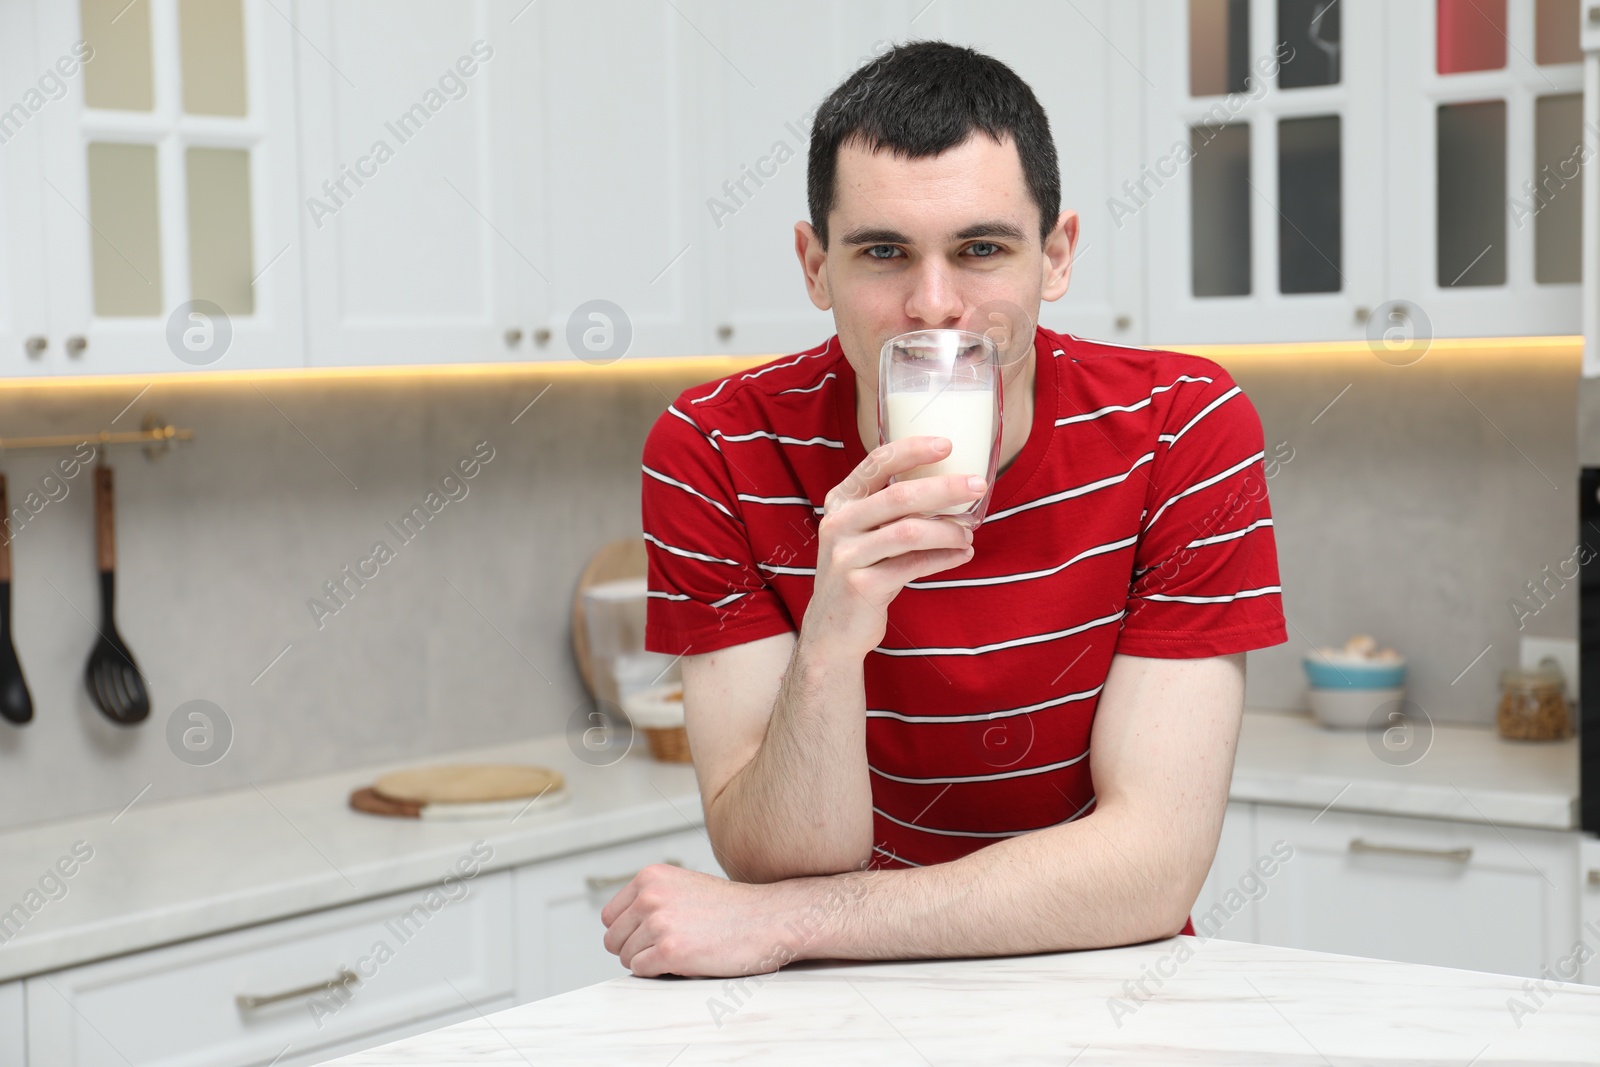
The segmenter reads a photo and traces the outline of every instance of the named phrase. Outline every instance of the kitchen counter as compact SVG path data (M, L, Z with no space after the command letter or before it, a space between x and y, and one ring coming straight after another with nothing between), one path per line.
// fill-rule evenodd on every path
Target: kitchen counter
M1593 1064L1600 1046L1600 988L1552 983L1542 996L1528 993L1522 979L1477 972L1190 937L1179 937L1124 948L984 959L874 963L800 962L757 980L615 979L330 1061L328 1067L393 1067L476 1063L715 1064L751 1063L914 1064L1028 1063L1085 1066L1108 1063L1271 1064Z
M563 736L442 754L437 762L528 762L562 771L572 798L560 806L496 820L449 821L390 818L351 811L347 795L385 771L435 760L412 760L161 803L143 794L123 811L0 833L0 922L80 840L94 853L65 880L67 895L46 902L0 948L0 981L435 883L480 839L494 851L483 871L501 869L704 824L693 768L650 760L642 740L614 766L592 767L576 757ZM0 925L0 939L13 930Z
M65 881L66 895L42 905L0 948L0 981L422 886L436 881L480 838L494 849L485 870L501 869L704 824L692 767L649 760L641 745L613 767L588 767L559 736L439 755L439 762L524 761L560 769L573 797L567 805L510 819L457 822L381 818L350 811L347 794L400 762L167 802L142 794L123 811L0 833L0 922L80 840L94 855ZM1231 791L1232 799L1390 813L1564 829L1576 826L1577 764L1575 741L1537 744L1502 741L1489 728L1440 726L1426 756L1408 768L1391 766L1375 757L1363 732L1327 731L1302 714L1251 710L1245 717Z
M1366 730L1336 730L1321 726L1307 713L1252 710L1245 716L1230 791L1231 800L1300 805L1314 808L1405 815L1561 830L1578 827L1579 765L1577 740L1529 742L1502 739L1492 727L1435 724L1431 743L1411 765L1398 766L1379 758Z

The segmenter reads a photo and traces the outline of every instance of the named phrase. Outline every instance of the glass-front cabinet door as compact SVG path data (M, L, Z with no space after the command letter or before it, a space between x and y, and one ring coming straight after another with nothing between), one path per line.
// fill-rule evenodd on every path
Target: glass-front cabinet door
M44 138L39 197L44 207L49 289L51 373L124 373L301 366L304 362L301 278L295 207L292 25L261 0L39 0L36 62L54 65L57 57L77 58L58 95L36 118Z
M1417 305L1436 336L1576 334L1580 329L1583 103L1578 0L1432 0L1391 5L1390 116L1391 288Z
M1146 123L1143 165L1120 186L1110 208L1123 217L1145 214L1150 343L1261 342L1360 338L1384 291L1384 104L1386 3L1379 0L1162 0L1147 7L1145 74Z

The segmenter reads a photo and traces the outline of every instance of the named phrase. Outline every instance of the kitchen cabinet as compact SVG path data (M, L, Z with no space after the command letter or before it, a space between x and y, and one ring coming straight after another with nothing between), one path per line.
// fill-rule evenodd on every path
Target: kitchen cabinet
M1507 0L1475 6L1465 0L1445 0L1437 4L1387 4L1389 52L1388 231L1389 290L1419 306L1434 337L1580 333L1582 80L1578 0Z
M706 834L697 827L641 841L631 842L515 870L515 947L518 1003L552 996L628 973L617 957L606 951L602 941L606 929L599 915L607 902L646 864L667 862L723 877Z
M292 80L274 74L292 69L292 25L264 0L225 0L205 5L164 0L135 5L99 0L59 3L36 0L31 62L9 70L56 75L51 96L27 121L23 155L4 163L22 206L39 210L35 220L6 233L6 254L16 272L37 275L8 294L48 309L48 327L24 326L22 363L9 327L3 371L50 374L135 373L300 366L303 362L302 287L295 218L296 156ZM28 18L28 3L14 3L1 18L20 22ZM45 344L29 357L29 339L43 336ZM0 49L23 47L15 38Z
M1589 959L1583 963L1582 980L1589 984L1600 985L1600 838L1584 835L1579 842L1579 927L1576 940L1589 948Z
M90 964L27 979L28 1063L40 1067L89 1067L102 1064L183 1065L307 1064L512 1005L514 982L507 931L511 925L511 871L500 871Z
M0 194L0 375L19 376L45 373L48 367L49 315L41 266L46 260L41 193L46 191L40 180L41 113L52 104L46 90L57 84L58 73L41 87L37 79L43 76L35 56L34 9L30 3L0 4L0 109Z
M23 985L22 981L0 982L0 1067L26 1067L26 1039Z
M1568 832L1490 826L1474 823L1328 811L1263 804L1256 805L1255 845L1282 839L1295 849L1256 908L1260 943L1533 977L1573 951L1578 904L1576 835Z

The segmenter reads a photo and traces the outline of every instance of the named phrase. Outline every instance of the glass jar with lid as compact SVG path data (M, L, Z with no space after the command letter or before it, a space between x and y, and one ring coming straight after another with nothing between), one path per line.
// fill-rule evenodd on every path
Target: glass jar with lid
M1502 671L1500 679L1501 694L1497 714L1498 732L1502 737L1521 740L1558 740L1573 736L1572 714L1565 692L1563 675L1553 662L1547 661L1535 668L1508 668Z

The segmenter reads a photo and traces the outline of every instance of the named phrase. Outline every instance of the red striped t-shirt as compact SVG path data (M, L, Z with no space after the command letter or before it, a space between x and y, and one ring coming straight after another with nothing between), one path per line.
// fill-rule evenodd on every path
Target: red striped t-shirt
M886 637L864 660L867 753L872 783L876 867L918 866L953 860L995 841L1081 818L1095 807L1089 740L1096 704L1115 652L1148 657L1209 657L1287 641L1264 468L1263 430L1254 407L1221 365L1197 356L1113 345L1037 329L1034 418L1024 448L999 475L967 563L909 583L889 605ZM814 587L817 521L826 495L866 457L856 424L856 377L835 336L813 349L684 390L652 427L643 453L642 516L648 556L647 649L670 654L697 654L797 629Z

